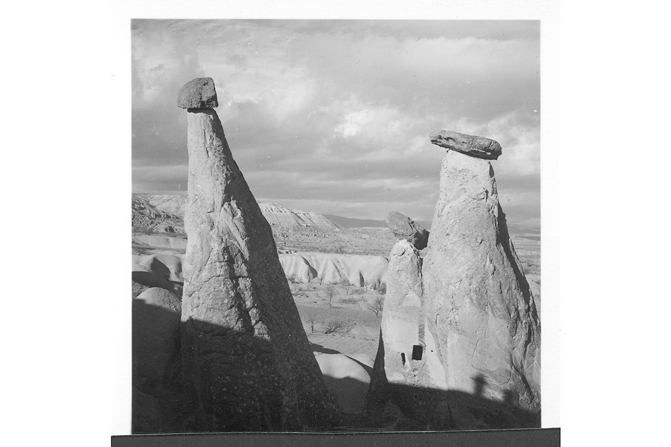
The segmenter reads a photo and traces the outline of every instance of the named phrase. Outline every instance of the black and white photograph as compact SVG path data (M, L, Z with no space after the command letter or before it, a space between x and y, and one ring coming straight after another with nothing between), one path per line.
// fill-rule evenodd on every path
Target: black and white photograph
M186 20L134 19L130 23L132 68L132 433L275 432L387 432L540 428L543 405L541 385L541 175L540 20Z
M670 393L661 383L667 368L669 222L665 198L671 154L666 141L671 95L665 7L662 2L604 3L569 0L360 0L352 3L329 0L115 0L108 2L17 2L7 6L3 28L3 258L3 445L52 445L132 447L419 446L500 447L664 445Z

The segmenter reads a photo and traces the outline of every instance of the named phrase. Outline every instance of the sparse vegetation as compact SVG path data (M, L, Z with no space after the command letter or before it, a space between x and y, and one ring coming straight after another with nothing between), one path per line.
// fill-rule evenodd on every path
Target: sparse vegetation
M345 298L341 298L340 301L341 303L346 304L357 304L359 301L359 299L352 297L347 297Z
M328 299L329 307L332 307L332 301L334 297L337 293L337 290L335 286L331 284L327 284L325 288L325 293Z
M338 319L331 319L333 320L326 321L324 325L324 333L327 334L331 334L331 333L344 331L349 325L346 321Z
M339 284L340 286L343 290L346 296L349 296L352 285L350 283L347 279L343 279Z
M376 290L379 294L384 295L386 295L386 285L384 284L380 284Z
M384 296L377 296L372 302L368 304L368 308L375 313L375 316L378 317L383 310L384 306Z
M309 323L311 331L311 333L314 333L315 331L316 318L313 316L312 316L308 318L307 322Z

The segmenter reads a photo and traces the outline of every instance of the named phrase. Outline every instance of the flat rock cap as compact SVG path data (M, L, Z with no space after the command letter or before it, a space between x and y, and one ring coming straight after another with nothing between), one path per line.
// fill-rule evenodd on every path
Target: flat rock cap
M494 140L485 137L473 136L452 131L442 130L429 135L432 143L441 147L456 151L474 157L484 159L497 159L502 153L502 149L499 143Z
M418 250L424 249L428 245L429 232L421 226L413 221L408 217L396 211L392 211L387 215L386 223L392 232L394 236L401 240L405 240L409 242Z
M180 108L186 109L195 108L213 108L218 107L217 95L213 79L209 77L202 78L196 78L186 83L180 90L178 94L177 105Z

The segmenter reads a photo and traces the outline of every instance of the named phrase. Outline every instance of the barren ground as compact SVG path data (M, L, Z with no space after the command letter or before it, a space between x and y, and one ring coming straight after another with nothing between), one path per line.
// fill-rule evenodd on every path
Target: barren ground
M328 286L316 279L307 284L291 283L291 289L308 338L312 344L314 353L322 353L365 354L374 359L376 355L381 317L381 312L376 316L371 307L374 300L385 296L377 291L354 287L332 286L335 292L330 304L327 294ZM286 231L275 235L279 252L305 251L388 256L396 240L388 229L369 227L350 229L336 233L301 231ZM514 245L534 294L537 306L540 311L540 238L534 234L512 235ZM133 246L133 254L149 254L158 253L183 254L184 250L165 247L156 247L149 244L135 242ZM179 239L184 239L185 235L175 235Z

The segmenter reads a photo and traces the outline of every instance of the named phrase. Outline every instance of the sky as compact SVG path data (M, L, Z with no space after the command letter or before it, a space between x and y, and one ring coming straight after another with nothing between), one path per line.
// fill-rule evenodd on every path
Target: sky
M132 192L151 193L185 193L187 188L186 111L175 106L178 90L195 77L211 77L215 81L219 105L217 111L234 157L258 202L275 202L295 209L366 219L384 220L389 211L398 211L416 220L430 221L437 201L440 165L446 150L430 143L429 133L443 129L492 138L501 144L504 153L493 163L501 205L510 223L540 226L540 26L538 21L506 21L164 20L133 20L131 25L132 89Z

